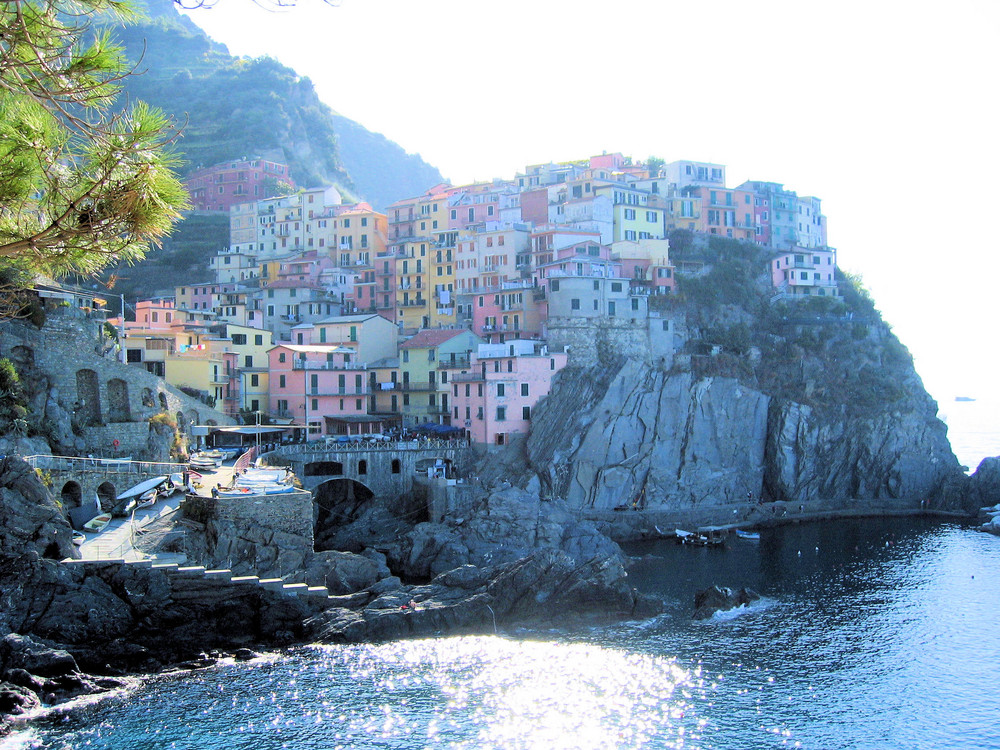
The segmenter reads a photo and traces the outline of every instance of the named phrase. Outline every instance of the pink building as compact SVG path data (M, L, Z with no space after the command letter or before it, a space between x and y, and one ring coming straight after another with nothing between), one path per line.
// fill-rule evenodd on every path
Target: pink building
M283 344L269 350L269 412L276 417L293 420L294 424L307 425L310 438L335 432L345 424L358 423L360 432L370 431L361 427L370 421L367 411L369 389L369 378L366 366L356 362L353 349L333 344L329 345L314 344L306 345Z
M472 312L468 319L473 331L492 343L503 342L509 338L535 338L540 336L545 318L544 298L529 280L490 289L481 290L477 293L460 295L460 304L464 304Z
M471 440L482 445L505 445L513 435L530 434L532 413L539 400L549 393L556 373L566 365L567 355L563 352L549 352L542 342L517 339L500 344L483 344L471 358L467 371L451 373L452 399L452 425L463 427Z
M788 299L796 299L811 296L840 297L836 277L836 250L832 248L817 249L796 247L775 257L770 263L771 283L782 297Z
M193 171L184 182L190 194L192 205L196 210L217 211L229 211L231 206L270 197L278 194L279 182L295 187L285 164L258 158L223 162Z

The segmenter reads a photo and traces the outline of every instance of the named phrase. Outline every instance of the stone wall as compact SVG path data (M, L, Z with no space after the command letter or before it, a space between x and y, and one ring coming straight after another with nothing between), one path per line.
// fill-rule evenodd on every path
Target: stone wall
M382 446L362 448L331 447L315 444L308 446L286 446L268 455L268 463L289 466L307 489L312 490L330 479L352 479L368 487L377 499L391 500L411 491L419 462L439 458L449 461L458 473L462 473L469 459L469 449L465 443L444 441L427 443L412 441L403 441Z
M675 347L675 337L681 336L681 327L675 319L654 313L645 319L629 319L607 318L596 319L550 318L546 326L547 341L552 350L566 349L571 364L583 367L589 367L619 362L625 357L665 369L671 368Z
M127 365L116 360L109 340L103 336L103 320L88 317L74 308L58 308L49 314L42 330L21 321L0 322L0 357L9 357L19 369L37 372L48 381L49 397L82 428L83 453L142 456L147 443L149 418L166 411L179 422L182 431L191 423L229 425L234 423L233 419L178 390L139 366ZM46 414L36 414L36 418L49 417L49 404L44 399L41 406ZM114 439L120 440L116 450L111 444Z
M232 522L240 530L255 525L279 532L303 538L306 547L312 551L314 511L312 493L305 491L294 492L271 495L258 495L243 497L225 497L204 499L211 507L215 520Z

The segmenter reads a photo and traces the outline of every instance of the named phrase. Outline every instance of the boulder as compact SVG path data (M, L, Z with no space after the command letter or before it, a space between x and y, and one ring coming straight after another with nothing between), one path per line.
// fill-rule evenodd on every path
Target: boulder
M0 662L5 670L21 669L33 675L44 677L56 677L75 673L79 671L76 661L72 655L65 650L54 648L28 636L11 633L4 637L0 644Z
M727 587L712 586L695 594L695 606L694 619L707 619L711 617L718 611L727 611L750 603L759 599L759 594L747 588L742 588L737 591Z
M19 715L40 707L41 703L36 693L25 687L8 682L0 682L0 715Z
M969 479L967 494L967 503L969 507L978 508L993 506L1000 503L1000 457L987 457L982 460L974 473Z

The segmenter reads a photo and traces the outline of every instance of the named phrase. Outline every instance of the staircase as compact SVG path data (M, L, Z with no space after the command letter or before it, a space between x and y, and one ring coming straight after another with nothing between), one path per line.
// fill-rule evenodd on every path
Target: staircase
M228 586L259 586L266 590L277 592L290 596L307 597L312 600L325 601L338 598L331 596L326 586L310 586L305 583L287 583L281 578L261 578L254 575L234 576L230 569L207 569L203 566L187 566L176 563L158 563L152 560L128 561L119 559L94 561L66 559L63 564L122 565L160 571L171 577L190 579L196 579Z

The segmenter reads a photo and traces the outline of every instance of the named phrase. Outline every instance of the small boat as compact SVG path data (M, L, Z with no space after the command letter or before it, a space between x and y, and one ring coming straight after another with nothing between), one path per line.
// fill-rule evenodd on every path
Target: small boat
M191 456L188 462L189 466L201 470L215 470L221 463L221 458L217 459L213 457L203 454L196 454Z
M145 480L139 483L118 495L116 499L119 501L127 500L136 497L141 498L148 493L155 490L168 481L169 477L166 475L162 475Z
M83 524L83 528L87 531L98 533L108 526L112 519L111 513L102 513Z
M740 529L736 529L735 533L738 538L753 541L760 541L760 532L755 532L747 531Z
M76 546L81 546L86 540L86 535L78 531L74 531L72 535L72 543Z

